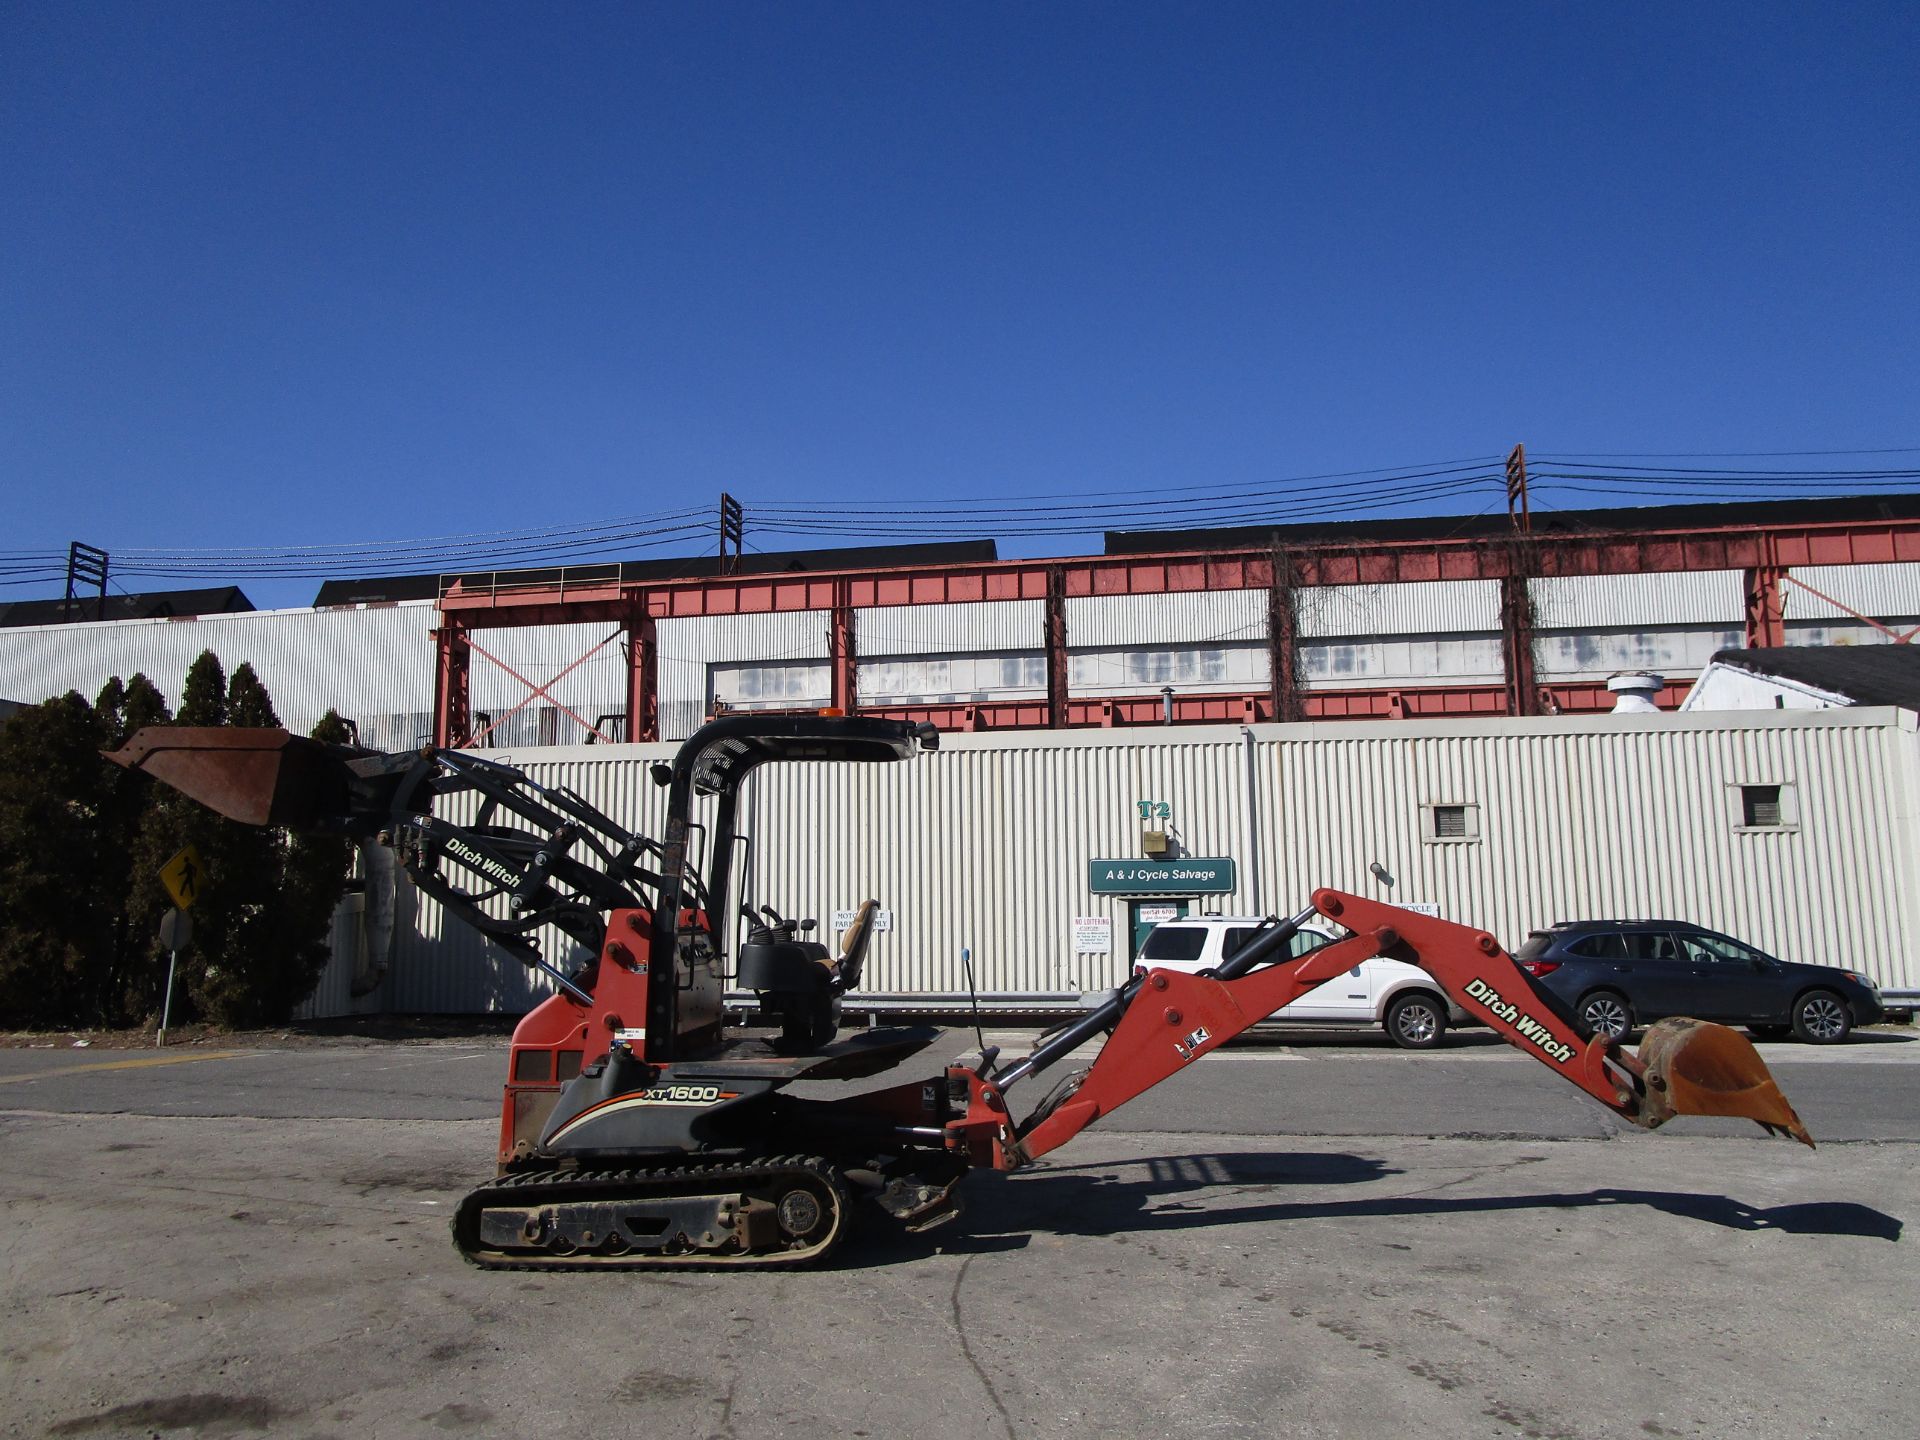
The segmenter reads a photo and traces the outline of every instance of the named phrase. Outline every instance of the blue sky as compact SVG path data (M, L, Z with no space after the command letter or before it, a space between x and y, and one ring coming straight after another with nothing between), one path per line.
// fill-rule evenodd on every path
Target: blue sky
M755 506L853 503L876 519L933 499L1070 494L1182 505L1180 486L1275 486L1293 476L1529 451L1713 453L1920 447L1920 7L1909 5L332 5L35 3L0 11L0 457L8 551L308 546L530 529L711 506L723 489L747 503L750 541L769 551L830 542L754 532ZM1097 551L1093 533L1003 542L1003 554ZM243 581L260 603L304 603L317 582ZM1428 505L1452 514L1497 504L1493 492ZM888 538L848 517L845 544Z

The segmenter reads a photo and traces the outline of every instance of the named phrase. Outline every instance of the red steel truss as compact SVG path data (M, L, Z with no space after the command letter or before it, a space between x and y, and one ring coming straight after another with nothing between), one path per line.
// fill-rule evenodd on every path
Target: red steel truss
M1404 686L1392 689L1298 688L1292 663L1275 665L1273 684L1258 693L1172 697L1172 720L1181 723L1593 712L1612 707L1602 684L1538 684L1533 673L1533 624L1524 581L1532 578L1730 570L1745 571L1748 646L1783 644L1781 587L1790 567L1920 561L1920 519L1877 519L1563 536L1390 540L1302 545L1287 549L1005 561L928 567L574 584L455 583L440 599L436 696L436 744L472 744L469 673L473 630L602 622L625 627L629 668L629 739L658 739L655 625L661 619L820 610L828 616L833 706L851 712L857 705L856 611L862 608L1007 600L1042 600L1048 681L1045 697L991 704L859 707L862 713L931 719L956 729L1101 727L1166 723L1166 700L1158 694L1108 699L1067 694L1067 598L1253 589L1268 592L1274 628L1268 647L1288 660L1294 651L1291 592L1299 587L1457 580L1500 580L1504 678L1484 685ZM1686 687L1669 684L1657 703L1676 705Z

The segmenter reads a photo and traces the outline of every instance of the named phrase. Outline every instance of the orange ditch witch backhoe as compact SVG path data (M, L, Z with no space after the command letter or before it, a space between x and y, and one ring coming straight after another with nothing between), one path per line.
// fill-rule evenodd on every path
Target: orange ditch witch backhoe
M1294 917L1269 920L1211 975L1148 971L1004 1067L997 1051L906 1083L825 1097L789 1091L795 1081L868 1079L898 1066L942 1033L930 1026L838 1031L841 997L859 984L874 903L863 906L837 955L766 906L738 908L746 921L731 957L719 945L730 910L741 784L770 762L897 762L938 746L933 726L854 718L729 716L707 724L652 774L670 793L660 841L627 831L575 794L469 752L433 748L393 755L316 743L278 730L156 728L142 731L109 759L162 780L231 819L337 833L391 845L414 884L558 988L519 1023L511 1042L495 1177L462 1200L452 1225L460 1252L482 1267L564 1269L791 1266L819 1259L844 1237L857 1198L920 1230L958 1214L957 1182L973 1167L1013 1169L1029 1163L1298 996L1376 954L1422 966L1465 1010L1631 1123L1652 1129L1677 1114L1736 1115L1813 1143L1749 1042L1721 1026L1674 1019L1652 1026L1637 1055L1599 1038L1588 1040L1488 934L1327 889ZM1103 1034L1097 1055L1017 1120L1006 1095ZM729 975L781 1023L777 1040L727 1033L722 984ZM1300 959L1287 959L1287 942L1316 911L1354 933ZM533 932L554 925L592 957L571 974L542 957Z

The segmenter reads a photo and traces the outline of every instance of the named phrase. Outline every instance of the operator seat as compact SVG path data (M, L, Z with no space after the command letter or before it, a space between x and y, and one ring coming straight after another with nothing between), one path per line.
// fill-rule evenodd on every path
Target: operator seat
M872 935L878 906L878 899L868 899L860 905L853 920L843 935L840 956L832 968L835 988L842 993L858 986Z
M837 958L821 942L784 939L772 928L759 922L739 949L736 977L742 987L755 991L763 1010L780 1018L783 1032L775 1048L786 1054L806 1054L832 1043L839 1026L841 994L859 984L879 902L871 898L860 905L843 937Z

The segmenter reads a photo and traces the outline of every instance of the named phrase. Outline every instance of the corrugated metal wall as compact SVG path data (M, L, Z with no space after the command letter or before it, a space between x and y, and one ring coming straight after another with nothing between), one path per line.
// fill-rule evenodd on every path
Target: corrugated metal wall
M228 673L249 662L270 692L282 721L295 730L310 729L331 705L351 717L432 713L435 652L429 635L437 613L429 602L378 608L252 612L176 620L133 620L0 630L0 694L32 703L73 688L91 700L109 676L145 673L176 708L187 669L206 649L217 653Z
M1304 638L1367 636L1412 636L1500 631L1498 582L1487 580L1456 580L1418 583L1308 587L1294 592L1299 634Z
M1885 709L1812 714L1600 716L1555 720L1182 728L1121 735L945 736L939 753L895 766L774 766L750 781L741 826L755 838L741 897L823 920L872 897L895 914L895 929L875 937L865 987L876 993L955 993L967 988L960 951L970 949L982 993L1082 992L1116 983L1127 967L1127 901L1088 892L1087 862L1139 854L1138 800L1165 801L1186 854L1236 858L1239 892L1194 901L1196 910L1293 910L1321 884L1441 906L1442 913L1519 945L1528 930L1560 919L1645 916L1687 919L1725 930L1784 957L1861 967L1891 986L1920 986L1914 870L1920 813L1914 716ZM377 1002L396 1011L520 1010L546 991L403 885L397 920L394 971ZM543 784L567 783L618 820L658 834L664 795L644 774L671 746L555 750L525 766ZM1794 786L1798 828L1769 834L1737 830L1740 784ZM1436 803L1477 806L1479 838L1468 843L1423 840L1421 806ZM1114 955L1074 956L1070 925L1077 915L1113 921ZM1368 877L1376 859L1397 879L1390 892Z
M1681 918L1728 931L1784 958L1862 967L1890 986L1920 984L1912 947L1920 922L1912 887L1916 818L1914 717L1901 711L1855 711L1803 715L1750 715L1702 725L1692 716L1606 716L1547 722L1515 720L1438 732L1424 726L1369 732L1350 727L1297 727L1297 738L1281 738L1263 807L1289 806L1273 880L1283 896L1329 883L1379 894L1364 878L1376 859L1397 879L1392 898L1436 901L1448 917L1488 929L1514 947L1533 929L1563 918ZM1801 821L1796 830L1762 833L1736 830L1740 784L1795 786ZM1421 837L1422 803L1478 805L1481 838L1473 842L1429 842Z
M862 608L856 610L856 647L860 657L1029 651L1044 649L1044 604L1037 600Z
M1601 680L1621 671L1646 670L1677 678L1703 669L1716 651L1744 643L1744 576L1739 570L1690 573L1539 578L1529 582L1536 629L1534 656L1538 677L1544 681Z
M1920 564L1896 563L1837 566L1793 567L1787 574L1856 612L1880 620L1920 616ZM1845 612L1800 586L1789 584L1782 587L1784 614L1790 619L1851 619Z
M1604 629L1657 626L1732 624L1737 630L1744 620L1744 572L1722 571L1537 578L1528 583L1537 629L1599 628Z
M659 712L662 736L681 740L696 730L709 713L708 665L758 661L774 664L826 659L830 654L830 615L822 610L797 612L659 620L657 624ZM825 693L807 698L814 704L826 704Z
M1103 648L1129 645L1202 644L1224 641L1266 641L1268 592L1262 589L1123 596L1067 597L1065 607L1069 647Z
M966 989L959 951L970 947L982 988L1001 992L1076 991L1107 986L1124 974L1126 956L1075 957L1070 926L1074 916L1112 913L1113 901L1094 902L1085 894L1088 859L1140 853L1135 799L1178 799L1173 825L1194 854L1232 854L1244 829L1242 759L1232 733L1208 729L1149 745L1061 739L1012 743L970 736L944 736L941 752L901 766L785 766L756 776L755 813L759 834L752 874L758 898L820 916L872 897L896 913L895 931L876 937L868 964L868 987L875 990L953 992ZM1124 947L1123 905L1115 932Z
M1392 638L1321 639L1303 642L1299 647L1298 674L1303 682L1318 687L1408 685L1498 681L1503 676L1503 654L1499 636L1465 634Z
M1724 627L1696 626L1641 629L1550 631L1536 633L1534 651L1537 677L1543 681L1602 680L1621 671L1652 671L1674 680L1703 670L1717 651L1744 644L1743 625L1737 623Z
M414 744L432 729L434 606L418 601L392 606L211 616L189 621L129 621L0 630L0 696L31 703L73 687L91 698L109 675L144 671L174 700L188 664L211 647L230 669L247 660L261 674L288 726L307 730L330 704L359 723L365 743L388 749ZM1297 592L1301 678L1314 685L1383 685L1485 681L1501 675L1497 585L1489 580L1303 588ZM1626 668L1683 676L1702 668L1715 649L1740 643L1743 605L1739 571L1535 580L1537 661L1542 679L1600 678ZM1123 693L1170 684L1186 692L1266 686L1266 591L1241 590L1153 596L1070 597L1066 608L1075 694ZM825 704L830 616L812 612L664 620L659 623L661 722L665 736L683 739L709 714L717 682L736 703ZM477 632L472 675L474 709L497 721L528 695L514 670L590 721L625 712L627 691L624 640L615 637L583 663L574 663L613 633L607 626L575 625ZM1042 649L1041 601L861 609L857 617L859 653L867 659L1034 655ZM1920 617L1920 564L1806 568L1794 574L1876 618ZM1017 669L955 672L896 669L875 678L890 704L917 697L896 692L922 675L936 693L1006 698L1045 684ZM1796 640L1871 641L1880 635L1790 584L1784 596ZM578 741L580 728L544 697L504 721L492 739L513 748ZM715 679L714 668L746 667L762 674Z

